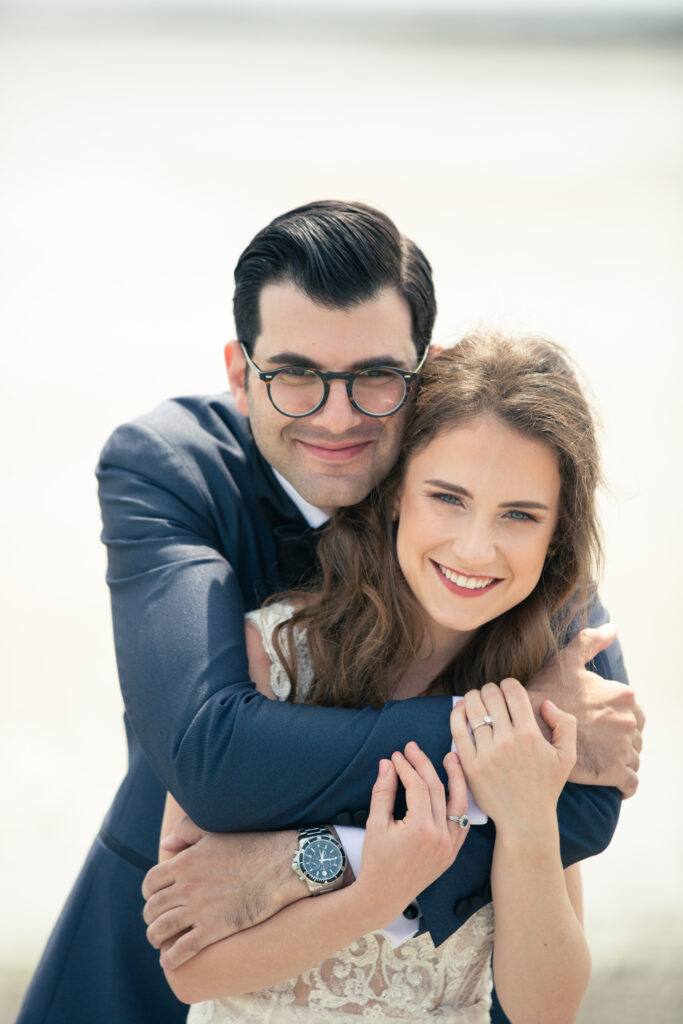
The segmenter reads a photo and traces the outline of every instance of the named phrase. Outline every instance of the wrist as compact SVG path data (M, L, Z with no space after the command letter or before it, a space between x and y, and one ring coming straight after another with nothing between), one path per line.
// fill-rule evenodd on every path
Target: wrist
M277 887L278 897L282 908L310 895L307 884L292 871L292 858L298 842L298 833L295 829L278 833L277 861L280 869Z
M496 844L513 856L522 856L527 860L531 859L542 860L548 857L555 857L559 850L559 831L556 813L554 807L551 814L543 814L528 820L518 818L496 823Z
M359 915L363 916L365 924L364 933L378 931L386 927L398 918L411 901L411 898L403 898L394 891L387 892L385 887L374 878L364 877L362 871L347 890L353 899Z

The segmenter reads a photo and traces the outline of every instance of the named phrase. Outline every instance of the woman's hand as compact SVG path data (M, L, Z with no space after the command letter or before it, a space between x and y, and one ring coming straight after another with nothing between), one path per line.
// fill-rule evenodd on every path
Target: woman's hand
M453 736L469 786L477 802L494 821L499 832L537 832L551 819L555 821L557 800L576 759L576 720L547 700L541 705L541 713L552 733L550 742L543 737L534 717L534 713L527 693L516 679L504 679L499 686L488 682L480 691L470 690L452 712L451 725ZM486 715L492 724L483 724Z
M467 793L464 775L457 755L449 753L444 759L449 788L448 802L442 784L430 760L412 741L405 747L405 756L396 751L390 760L380 761L378 778L373 788L361 866L358 877L352 888L369 904L381 927L389 923L402 912L409 903L452 864L470 829L447 819L447 815L457 816L467 814ZM393 818L398 779L405 786L407 813L401 821Z

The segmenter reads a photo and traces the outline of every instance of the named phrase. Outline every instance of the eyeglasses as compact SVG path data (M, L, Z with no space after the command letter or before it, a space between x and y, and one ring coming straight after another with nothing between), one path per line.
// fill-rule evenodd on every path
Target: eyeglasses
M276 410L290 418L306 417L318 411L325 403L329 395L331 380L345 380L348 398L354 408L365 415L378 418L388 416L397 412L405 402L409 387L419 375L427 356L427 346L415 370L408 371L388 366L373 366L354 372L323 372L309 367L297 366L284 366L271 371L263 371L252 361L244 345L239 343L250 369L266 384L269 398Z

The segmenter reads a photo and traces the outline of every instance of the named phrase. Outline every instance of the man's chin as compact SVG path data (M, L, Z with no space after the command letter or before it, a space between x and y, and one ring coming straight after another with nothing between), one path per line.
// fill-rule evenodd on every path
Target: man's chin
M366 497L374 485L375 481L366 477L361 480L350 476L337 478L327 478L316 481L307 480L301 488L294 485L297 490L308 503L327 512L331 515L337 508L356 505Z

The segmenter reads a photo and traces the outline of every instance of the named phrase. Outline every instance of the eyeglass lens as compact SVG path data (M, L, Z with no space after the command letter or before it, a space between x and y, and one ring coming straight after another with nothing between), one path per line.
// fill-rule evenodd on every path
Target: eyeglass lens
M282 413L293 416L301 416L310 413L320 405L324 395L324 381L315 371L304 368L293 367L277 373L270 383L271 400ZM391 369L370 368L366 371L360 371L353 377L352 392L354 401L361 411L377 416L388 415L402 404L407 386L401 374Z

